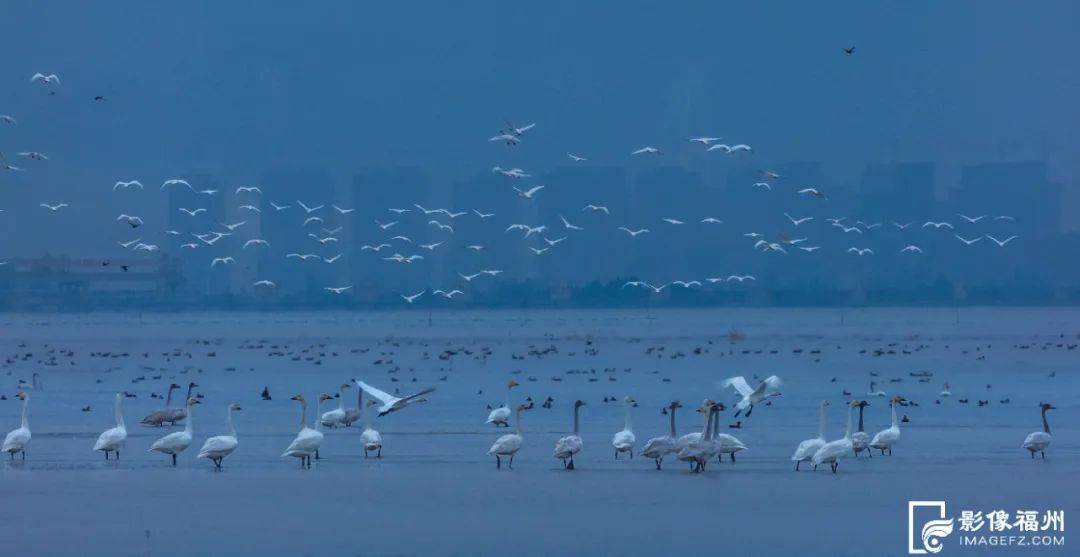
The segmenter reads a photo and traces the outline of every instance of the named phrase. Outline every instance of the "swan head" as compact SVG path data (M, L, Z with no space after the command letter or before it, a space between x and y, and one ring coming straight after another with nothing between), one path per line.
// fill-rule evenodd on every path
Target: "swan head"
M304 397L300 394L298 394L291 397L290 396L290 400L298 401L302 402L305 401Z
M864 401L858 400L853 400L849 403L849 407L852 408L861 407L869 405L869 404Z
M176 389L181 388L181 386L175 383L171 383L173 384L170 384L169 389L170 391Z
M342 383L339 388L340 390L344 390L349 388L352 386L348 383Z
M201 403L198 399L192 398L188 400L186 404L189 408Z
M678 408L682 408L683 407L680 402L676 400L677 401L672 401L669 406L670 409L674 410Z
M1056 407L1048 403L1044 403L1040 402L1040 407L1043 411L1056 409ZM24 395L25 397L25 393L21 393Z
M371 406L375 406L379 404L378 401L371 399L369 399L366 404L366 406L370 407Z
M519 383L513 380L512 380L508 382L507 388L510 389L519 386Z
M824 407L830 406L828 400L822 400L821 402L821 406Z
M15 396L21 400L25 401L28 395L25 391L18 391Z
M521 412L529 409L530 407L526 405L522 404L520 404L516 406L516 410L517 412Z
M891 402L895 404L906 400L903 396L899 395L895 395L891 401Z
M193 388L201 386L194 382L189 382L188 387L189 388Z
M576 409L582 406L585 406L586 404L584 401L580 400L576 400L574 405Z
M241 406L237 403L233 403L229 405L228 409L231 411L237 411L242 410Z
M320 396L319 400L322 401L330 400L332 397L328 394L323 392Z
M624 403L632 407L636 407L638 406L637 402L633 397L627 396L625 397L624 398Z

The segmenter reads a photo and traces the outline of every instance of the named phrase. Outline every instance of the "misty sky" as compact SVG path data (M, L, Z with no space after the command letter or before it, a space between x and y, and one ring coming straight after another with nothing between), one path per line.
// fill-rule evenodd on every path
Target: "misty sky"
M945 184L962 164L1001 160L1049 159L1052 180L1065 184L1066 200L1077 201L1080 66L1072 58L1080 49L1080 6L1074 2L712 2L325 2L315 6L293 2L5 2L0 73L0 113L17 117L17 126L0 126L0 151L42 150L51 159L22 174L0 173L0 226L10 236L35 222L19 215L43 200L75 204L65 228L40 231L42 244L7 250L27 254L68 244L86 247L96 219L111 211L110 187L118 179L140 178L149 184L194 171L217 176L230 186L252 183L270 167L325 167L346 184L356 167L392 163L418 165L449 176L462 176L507 164L540 170L564 163L568 149L608 164L631 164L627 153L647 143L670 149L666 164L690 160L684 138L703 134L753 144L761 161L822 160L839 183L853 183L866 162L939 160ZM505 119L539 123L528 145L510 152L486 141ZM54 97L26 81L35 72L58 73L63 81ZM143 210L165 212L165 198L151 188ZM1066 215L1065 226L1075 230L1080 220L1075 211ZM856 54L846 57L840 48L854 45Z

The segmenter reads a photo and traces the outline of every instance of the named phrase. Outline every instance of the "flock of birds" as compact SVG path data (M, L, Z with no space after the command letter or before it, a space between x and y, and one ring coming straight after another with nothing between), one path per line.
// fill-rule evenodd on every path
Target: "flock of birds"
M432 387L404 396L393 395L360 380L352 379L359 391L357 408L345 408L343 396L351 383L340 384L337 408L322 412L322 404L334 398L324 392L317 398L313 422L308 422L308 402L300 393L290 398L300 404L299 431L281 456L298 458L302 467L311 467L312 457L319 459L324 436L322 428L347 427L359 422L363 425L360 439L365 458L373 451L378 459L382 457L383 439L364 412L365 405L382 417L426 400L436 389ZM612 437L613 456L617 461L623 453L632 459L634 454L653 460L657 470L661 470L664 459L670 456L689 464L691 472L702 472L713 457L720 461L726 453L734 464L736 453L749 448L734 435L719 432L719 416L725 405L707 398L696 411L704 416L702 430L678 436L676 426L676 410L683 407L679 401L673 401L662 411L670 418L670 434L648 439L639 451L632 423L632 409L638 405L634 397L623 398L625 426ZM892 425L870 437L863 429L863 409L870 404L866 400L854 399L847 404L847 423L844 436L830 441L826 435L826 410L830 402L821 400L818 435L800 442L791 457L797 472L803 464L812 465L814 470L826 464L835 475L841 459L878 450L883 455L891 455L901 436L896 407L905 404L906 398L898 395L889 399ZM162 427L184 421L184 430L165 434L150 445L149 451L168 455L174 467L178 456L194 443L193 422L194 407L202 403L190 394L197 384L191 382L184 405L178 408L171 407L172 393L181 386L174 383L168 389L165 408L148 414L141 422L143 426ZM511 410L510 391L519 385L515 380L507 384L506 403L490 412L486 422L496 427L510 427L509 420L513 416L515 431L498 437L487 452L494 457L498 469L507 458L507 467L512 469L514 458L525 443L521 417L533 404L518 404ZM752 387L742 375L722 381L721 387L734 389L737 398L735 418L744 413L748 419L756 405L771 404L770 398L780 396L781 379L774 374ZM206 438L196 457L209 460L220 471L223 460L237 449L239 441L232 414L242 409L236 402L227 406L226 433ZM116 425L99 434L92 450L102 452L106 461L113 455L118 461L128 438L122 407L125 393L116 393L114 409ZM24 460L32 438L29 423L30 394L21 389L15 397L22 401L21 425L6 435L1 449L14 461L17 454ZM575 458L585 447L580 432L580 412L585 402L577 399L574 404L572 433L557 440L552 457L561 460L566 470L575 470ZM1040 402L1043 430L1030 433L1021 445L1033 456L1038 452L1043 457L1052 440L1046 413L1056 407ZM859 408L858 431L853 431L853 412ZM870 397L885 397L871 385ZM939 396L951 396L947 386ZM365 403L364 392L373 397ZM264 389L263 398L270 399L268 391ZM741 429L741 421L731 427Z
M259 186L239 186L232 191L235 213L252 215L232 222L208 222L211 212L202 202L227 192L202 188L181 177L164 179L157 190L185 190L190 201L175 210L187 217L191 224L160 230L141 216L122 211L112 219L132 235L115 243L128 254L153 254L178 250L204 250L209 268L223 268L237 264L242 255L275 249L251 224L265 213L293 213L312 249L278 254L298 264L334 265L349 251L341 234L355 210L325 201L268 199ZM869 242L876 230L889 225L903 234L916 229L927 233L906 239L897 251L904 256L923 255L925 242L947 233L967 247L985 241L1003 249L1017 238L1006 226L1015 219L1007 215L957 215L959 221L931 220L916 222L870 222L842 216L796 215L784 211L770 231L741 231L752 249L768 254L810 254L826 249L839 249L856 257L873 256L883 248ZM358 247L359 254L370 252L387 264L410 265L420 262L436 250L457 249L464 244L464 254L487 251L482 240L449 241L464 228L458 219L486 222L497 214L477 208L466 210L427 207L416 202L410 206L386 208L386 217L373 220L371 231L380 239ZM497 228L521 235L526 252L544 257L589 228L601 226L618 230L631 240L654 233L655 227L722 226L725 222L716 216L690 217L668 215L655 224L609 222L620 217L602 203L590 203L580 208L571 207L559 214L559 223L504 222ZM452 299L467 294L476 279L501 275L503 270L490 264L478 269L477 260L465 255L458 262L463 270L473 264L475 269L456 273L459 282L413 292L398 292L403 303L412 304L425 295ZM820 200L820 212L826 212L828 196L820 187L789 185L781 174L762 168L759 180L750 186L767 194L780 193ZM654 281L632 280L622 285L660 292L668 287L697 288L707 284L755 282L752 274L726 274L681 280ZM532 183L533 175L523 169L494 166L492 172L528 186L508 186L507 195L515 195L528 204L544 196L546 185ZM688 137L685 141L707 153L736 157L752 156L757 150L745 143L722 144L717 136ZM538 124L519 126L509 123L489 140L515 148L526 143ZM147 189L142 180L118 180L111 186L116 195ZM52 90L62 83L58 75L36 73L30 83ZM38 206L49 213L60 213L74 208L67 201L43 200ZM651 144L629 151L630 157L660 157L665 151ZM254 292L279 287L276 277L257 277L250 285ZM353 293L353 284L334 284L322 287L330 296ZM16 156L43 163L50 158L39 151L19 151ZM20 172L28 167L11 165L0 152L1 169ZM566 157L574 164L588 162L588 156L567 152ZM17 121L13 116L0 114L0 125L15 125ZM590 218L578 223L569 210ZM835 234L831 242L819 237L827 233ZM811 230L818 222L828 223L827 227ZM421 234L430 241L419 240Z

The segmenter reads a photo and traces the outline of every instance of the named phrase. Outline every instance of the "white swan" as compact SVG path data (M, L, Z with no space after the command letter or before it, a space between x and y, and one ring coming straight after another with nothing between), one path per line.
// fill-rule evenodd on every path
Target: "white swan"
M1041 412L1044 428L1044 432L1033 432L1027 436L1022 446L1030 452L1033 460L1036 452L1040 452L1044 460L1045 458L1045 450L1050 444L1052 439L1046 415L1047 410L1052 410L1057 408L1050 404L1044 403L1040 403Z
M523 443L523 438L521 426L521 413L528 408L523 405L518 405L515 410L516 433L503 435L499 437L489 449L488 454L496 456L497 464L497 468L501 468L501 457L509 457L509 463L508 468L512 469L512 464L514 456L520 449Z
M357 379L352 380L362 389L377 399L383 405L379 408L378 415L381 417L392 412L399 411L413 403L426 401L425 395L435 391L434 387L428 388L416 393L402 397L396 397L378 389Z
M857 457L864 449L872 459L872 452L868 450L869 445L871 438L864 430L864 408L870 405L868 401L859 401L858 405L859 409L858 430L851 434L853 454Z
M624 429L614 434L612 442L615 450L615 459L618 460L619 454L623 452L628 452L632 460L633 450L636 440L636 438L632 430L631 407L637 404L633 398L626 396L624 399Z
M123 448L127 437L127 431L125 426L121 408L124 395L118 392L115 396L115 414L116 426L103 432L98 438L93 448L96 451L104 451L106 460L109 460L109 452L115 452L118 460L120 457L120 449Z
M192 410L193 406L201 403L196 399L192 398L187 401L187 415L184 431L171 433L160 438L153 443L149 451L157 451L161 453L171 455L172 465L175 467L177 463L177 455L185 450L189 447L193 440L192 421Z
M716 447L718 462L722 462L722 457L724 453L730 456L731 462L735 462L735 453L749 449L744 443L736 437L732 435L719 432L720 428L719 420L721 405L713 415L713 427L712 440Z
M222 469L221 463L224 457L228 456L235 450L238 445L238 437L233 422L232 415L234 411L238 411L242 409L240 405L236 403L231 403L227 409L227 418L228 434L208 438L204 443L197 458L206 458L212 461L218 470Z
M705 415L705 424L703 430L697 439L693 439L680 449L677 458L690 464L692 472L703 472L706 462L714 453L712 439L713 414L719 411L717 405L711 404L697 410Z
M835 474L838 468L838 459L847 456L852 450L852 427L853 409L858 406L860 401L854 400L849 403L846 432L843 438L829 442L822 446L813 456L810 463L815 466L825 463L829 463L834 474Z
M577 399L574 405L574 411L573 434L559 439L555 445L553 457L563 460L564 469L569 470L575 470L574 457L583 447L583 441L579 434L579 409L587 403Z
M23 405L21 419L21 426L9 432L5 437L2 447L2 452L8 452L13 461L16 453L21 453L22 460L26 459L25 449L31 440L31 433L29 428L28 419L29 395L24 391L18 391L15 396L23 401Z
M737 411L735 415L736 419L746 409L746 418L751 415L754 406L771 397L779 396L781 394L778 390L783 383L777 375L772 375L763 380L756 388L752 388L741 375L724 380L721 384L721 388L733 387L742 398L736 405Z
M503 406L494 409L490 412L486 422L493 424L497 427L509 427L508 421L511 415L510 400L510 391L515 387L519 385L516 381L511 380L507 385L507 389L505 402Z
M316 419L314 429L308 426L306 420L307 402L302 395L298 394L290 398L301 403L301 416L300 429L297 435L287 448L282 457L290 456L299 458L302 466L310 467L312 454L318 456L318 451L324 436L320 429L322 420ZM318 399L315 416L320 414L322 402L331 398L328 394L324 393Z
M661 470L664 456L668 454L676 451L676 436L675 413L677 408L683 407L678 401L673 401L668 407L670 415L670 435L656 437L649 439L639 454L647 458L653 458L656 463L657 470Z
M381 459L382 439L381 434L370 426L365 420L364 429L361 435L361 440L364 450L365 459L370 451L377 451L376 458ZM367 402L368 407L379 403L375 401L371 400Z
M866 396L877 397L885 397L887 394L876 387L876 382L870 381L870 388Z
M348 383L342 383L339 387L339 407L321 414L321 422L323 426L332 428L336 426L346 426L346 411L344 407L344 400L345 390L351 387Z
M802 462L810 462L813 456L826 442L826 409L829 404L827 400L822 400L820 404L819 432L817 437L805 440L799 443L793 456L792 460L796 462L796 466L795 470L798 471Z
M875 435L869 444L870 448L880 450L883 456L887 450L890 457L892 453L892 448L900 438L900 430L897 419L896 410L896 405L901 401L905 400L903 396L896 395L890 402L892 422L890 427L879 432Z

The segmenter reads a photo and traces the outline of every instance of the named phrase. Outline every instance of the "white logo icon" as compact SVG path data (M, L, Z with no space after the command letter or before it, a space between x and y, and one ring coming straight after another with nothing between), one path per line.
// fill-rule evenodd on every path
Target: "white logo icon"
M942 539L953 532L953 518L945 518L945 501L909 501L908 512L909 525L908 538L908 553L915 555L936 554L943 549ZM938 518L925 522L920 530L921 547L916 549L915 508L936 508Z

